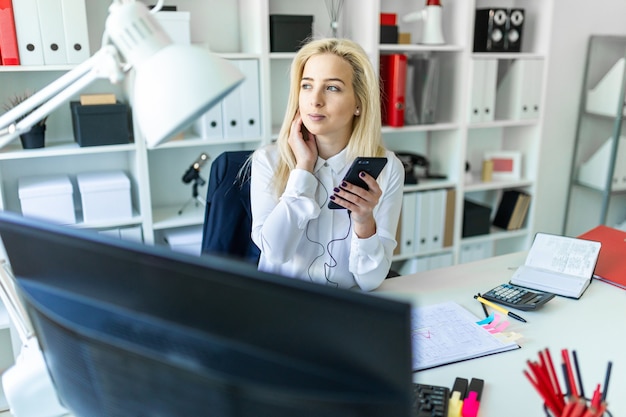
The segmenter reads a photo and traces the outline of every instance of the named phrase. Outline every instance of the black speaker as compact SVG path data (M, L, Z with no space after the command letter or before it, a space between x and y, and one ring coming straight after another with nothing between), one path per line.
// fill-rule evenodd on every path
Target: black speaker
M503 8L490 8L486 9L476 9L474 36L474 52L504 52L506 47L505 41L508 19L508 10Z
M520 52L525 15L524 9L514 8L513 9L509 9L507 27L505 39L505 48L507 52Z

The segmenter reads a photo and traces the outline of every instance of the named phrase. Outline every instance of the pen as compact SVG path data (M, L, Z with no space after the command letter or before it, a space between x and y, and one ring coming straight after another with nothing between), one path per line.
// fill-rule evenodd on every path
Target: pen
M508 316L520 321L524 322L528 322L525 319L518 315L509 311L502 307L483 298L478 296L474 296L474 298L480 302L497 310L504 314L508 315Z
M481 304L483 310L485 315L485 317L489 317L489 312L487 310L485 305L483 304ZM478 295L476 296L481 297L481 294L479 293L476 294Z

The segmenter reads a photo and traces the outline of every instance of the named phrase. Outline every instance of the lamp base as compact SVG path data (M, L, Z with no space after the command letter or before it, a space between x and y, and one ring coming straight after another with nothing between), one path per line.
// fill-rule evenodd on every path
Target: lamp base
M2 376L2 383L11 413L15 417L55 417L67 414L67 410L60 404L41 351L37 339L32 337L23 345L22 350L16 361L15 365L8 369Z

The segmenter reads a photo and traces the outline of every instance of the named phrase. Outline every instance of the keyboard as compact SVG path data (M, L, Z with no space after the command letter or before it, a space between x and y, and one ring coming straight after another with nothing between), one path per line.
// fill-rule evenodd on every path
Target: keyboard
M447 417L448 409L448 404L450 392L448 387L429 385L427 384L413 383L414 392L413 415L415 417Z

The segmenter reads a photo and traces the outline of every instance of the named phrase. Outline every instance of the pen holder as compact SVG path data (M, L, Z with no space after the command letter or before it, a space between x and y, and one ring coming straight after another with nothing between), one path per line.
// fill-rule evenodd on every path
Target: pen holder
M562 417L552 413L546 404L544 402L543 409L544 407L545 416L548 417ZM608 417L613 417L612 413L607 409L599 416ZM587 406L591 404L591 401L585 397L585 401L587 402Z

